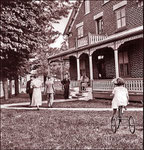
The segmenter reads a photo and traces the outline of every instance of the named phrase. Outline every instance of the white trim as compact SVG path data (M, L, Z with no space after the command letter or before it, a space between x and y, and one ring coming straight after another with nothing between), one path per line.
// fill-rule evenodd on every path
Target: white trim
M76 28L80 28L79 27L84 25L84 23L82 22L78 24L77 23Z
M99 13L92 18L95 20L103 16L103 12L101 12Z
M113 6L113 11L115 11L115 10L120 8L121 7L125 6L127 4L127 0L125 0Z
M85 11L85 15L89 13L90 13L90 0L85 0L84 3Z
M108 3L110 0L104 0L104 4Z

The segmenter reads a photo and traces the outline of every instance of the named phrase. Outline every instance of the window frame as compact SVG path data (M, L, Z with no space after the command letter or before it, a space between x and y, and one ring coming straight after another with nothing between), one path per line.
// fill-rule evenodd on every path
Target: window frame
M84 0L84 7L85 15L89 13L90 13L90 0Z
M82 25L78 27L77 28L77 37L80 38L84 36L84 34L83 25Z
M120 28L126 27L126 10L125 6L123 7L118 8L120 9L115 10L115 15L116 19L117 29L122 29ZM124 10L124 15L122 11Z
M100 35L103 34L104 30L104 26L103 17L98 17L100 18L95 19L96 29L96 35Z
M130 77L130 67L129 62L128 51L122 51L120 52L119 53L119 62L118 60L119 64L119 72L121 77Z

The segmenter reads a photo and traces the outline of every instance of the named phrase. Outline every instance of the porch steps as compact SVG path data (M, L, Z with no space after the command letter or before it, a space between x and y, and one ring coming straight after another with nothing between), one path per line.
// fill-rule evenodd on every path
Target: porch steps
M87 100L85 101L92 99L92 88L91 87L87 87L85 91L81 91L80 92L79 87L73 87L75 88L71 88L70 91L70 97L75 99L82 100Z

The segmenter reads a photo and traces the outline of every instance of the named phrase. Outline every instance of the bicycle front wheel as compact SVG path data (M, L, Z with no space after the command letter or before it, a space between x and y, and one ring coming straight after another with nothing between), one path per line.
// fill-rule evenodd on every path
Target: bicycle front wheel
M129 129L132 134L134 134L135 130L135 122L133 117L131 116L130 115L128 122L129 120Z
M111 119L111 129L113 133L116 133L117 128L116 119L117 118L113 117Z

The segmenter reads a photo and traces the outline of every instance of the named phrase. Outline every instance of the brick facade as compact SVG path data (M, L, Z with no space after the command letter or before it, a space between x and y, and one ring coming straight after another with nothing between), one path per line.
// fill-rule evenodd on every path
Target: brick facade
M84 36L88 34L88 32L95 34L96 32L96 27L95 22L93 18L95 15L101 12L103 12L104 30L104 34L111 35L117 32L120 32L117 30L116 23L116 18L114 10L113 12L113 7L116 3L117 4L123 0L110 0L108 3L104 4L103 5L103 0L97 0L99 1L91 0L90 3L90 14L89 12L86 16L84 13L84 3L82 4L76 19L75 20L74 24L73 24L71 32L72 32L72 36L69 36L68 40L69 42L69 48L75 47L76 42L77 32L76 25L83 21L84 25ZM143 7L138 7L138 5L136 1L134 0L127 0L126 11L126 27L122 30L127 30L131 29L135 27L141 26L143 23Z
M134 42L133 42L129 48L129 53L130 69L130 73L132 78L143 78L143 48L142 50L143 46L143 42L142 40L138 40Z

